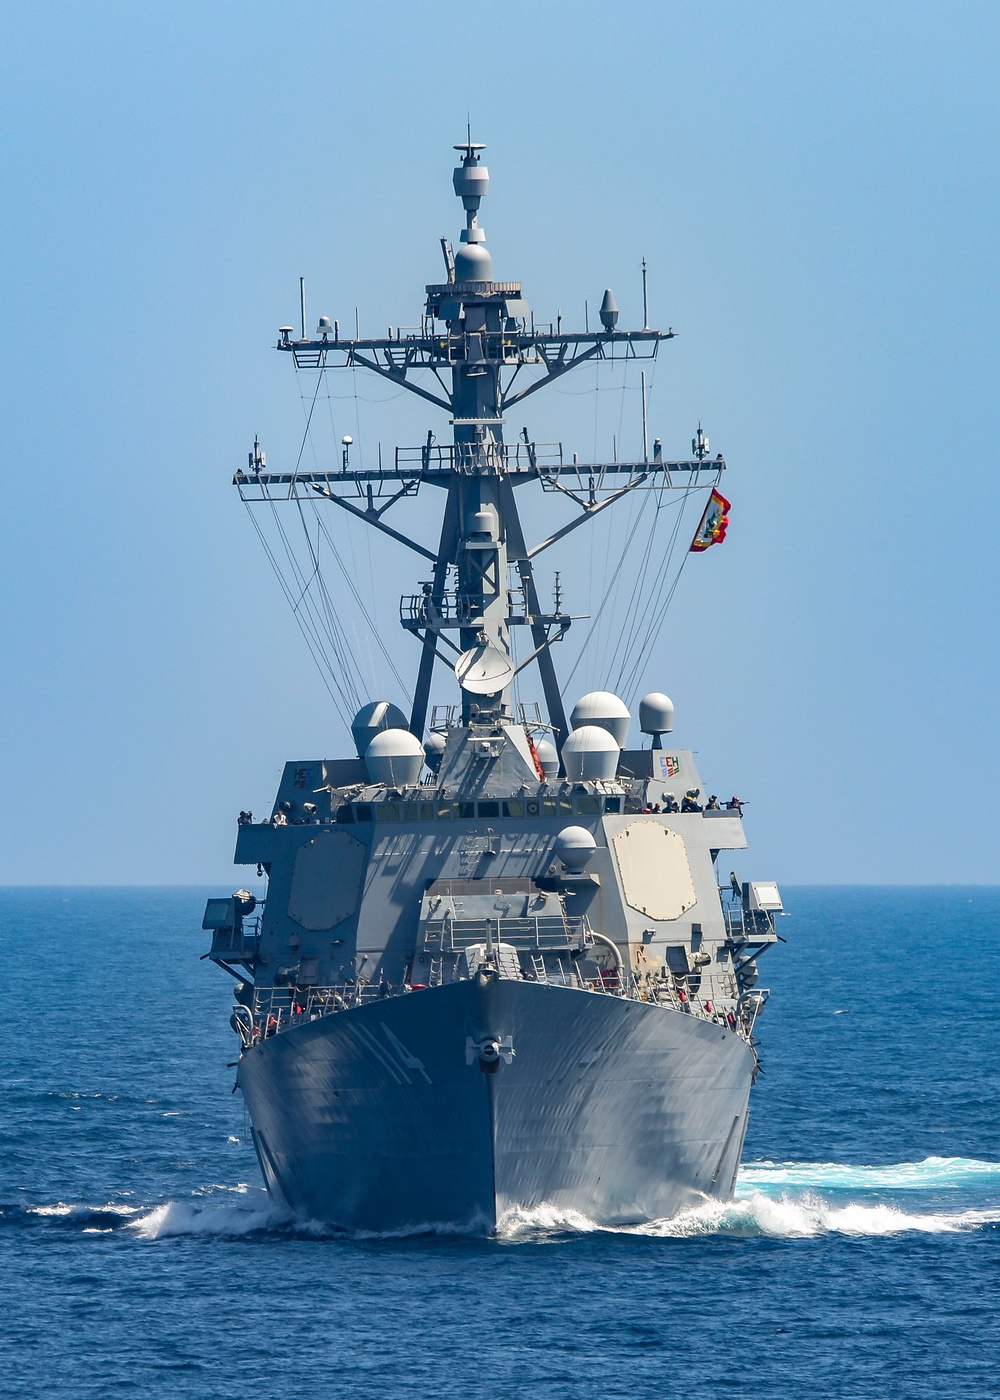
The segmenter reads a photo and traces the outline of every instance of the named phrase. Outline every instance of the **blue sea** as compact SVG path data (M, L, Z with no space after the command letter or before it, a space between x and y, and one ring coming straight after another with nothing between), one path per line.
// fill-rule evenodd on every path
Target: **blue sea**
M773 996L758 1026L763 1062L735 1201L641 1228L614 1231L545 1211L512 1221L500 1238L342 1239L285 1222L262 1193L240 1097L232 1093L236 1040L228 1028L230 979L199 957L206 945L199 920L209 891L192 889L0 889L0 929L7 968L0 1035L0 1395L6 1397L483 1397L711 1397L715 1400L877 1400L1000 1396L1000 1065L996 1014L1000 967L1000 888L867 888L786 889L785 944L767 954L760 977Z

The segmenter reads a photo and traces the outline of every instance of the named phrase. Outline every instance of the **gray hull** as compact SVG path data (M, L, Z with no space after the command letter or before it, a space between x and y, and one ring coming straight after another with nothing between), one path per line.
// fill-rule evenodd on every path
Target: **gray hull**
M754 1055L745 1041L717 1024L653 1004L531 982L500 979L484 984L474 979L378 1001L309 1022L264 1041L245 1053L237 1076L253 1121L255 1142L268 1189L299 1216L351 1231L410 1232L432 1227L491 1231L508 1210L549 1205L606 1224L624 1224L671 1216L686 1207L732 1194L746 1122ZM503 1043L509 1035L514 1056L486 1074L474 1048L489 1036Z

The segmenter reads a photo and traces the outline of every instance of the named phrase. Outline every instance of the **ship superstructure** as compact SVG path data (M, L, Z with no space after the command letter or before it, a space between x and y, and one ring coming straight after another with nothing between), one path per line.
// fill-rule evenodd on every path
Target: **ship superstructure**
M392 461L364 471L344 456L328 470L269 472L257 446L235 482L245 501L325 500L425 558L425 579L401 600L400 623L420 644L411 713L382 700L362 706L352 724L356 755L287 763L268 821L240 820L235 861L268 874L266 902L245 892L208 903L211 957L238 978L233 1024L242 1042L237 1078L252 1117L254 1142L268 1189L299 1214L347 1229L494 1228L507 1210L550 1204L609 1224L648 1220L733 1191L756 1068L753 1028L766 994L757 987L757 957L773 940L780 899L774 885L718 881L718 854L745 846L739 802L707 810L692 752L671 746L673 706L660 692L644 696L637 716L650 747L629 748L630 712L621 698L605 690L585 694L567 715L551 651L572 624L559 599L546 611L534 577L538 555L635 490L715 488L726 465L698 431L691 460L665 461L658 444L636 460L581 463L527 439L504 440L510 408L587 361L653 358L670 332L619 329L613 296L605 294L598 331L535 327L518 282L495 282L478 211L489 181L479 144L464 142L453 181L467 218L456 253L444 242L446 281L428 286L421 326L375 339L346 338L324 317L313 338L282 327L278 348L310 371L359 366L413 392L448 415L452 441L398 449ZM426 486L440 488L444 510L436 549L411 538L386 516ZM577 513L544 539L528 538L517 504L522 486L561 493ZM545 710L514 701L513 680L529 666L539 674ZM435 666L452 673L456 700L428 712ZM514 647L516 627L531 643Z

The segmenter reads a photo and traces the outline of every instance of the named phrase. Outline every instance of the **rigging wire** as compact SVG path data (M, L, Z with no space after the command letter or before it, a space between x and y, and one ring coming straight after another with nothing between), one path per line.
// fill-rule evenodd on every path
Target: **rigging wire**
M365 682L322 575L319 557L319 533L317 529L317 544L313 546L301 500L296 497L296 504L306 544L313 566L309 581L309 586L315 585L320 602L312 604L323 623L345 682L350 687L357 701L356 709L360 708L362 702L361 697L365 688Z
M616 681L616 691L624 690L632 698L631 693L637 685L644 667L661 632L667 611L672 601L690 553L689 548L684 550L675 573L671 579L670 566L677 544L688 498L699 488L688 487L683 493L671 536L658 589L649 609L649 622L645 634L631 658L623 658Z
M636 490L631 493L624 535L624 545L610 585L612 617L617 612L619 591L621 583L622 566L627 562L630 551L628 547L639 527L639 518L648 502L647 493ZM612 651L619 639L615 628L608 628L602 640L597 670L600 676L606 675L613 663Z
M662 480L656 488L655 504L645 547L636 580L622 624L620 634L623 639L623 653L628 654L641 623L643 603L646 599L646 581L657 533L658 517L664 505L663 492L670 489Z
M319 504L313 503L318 525L329 548L357 605L394 677L408 700L412 703L412 695L395 664L392 655L377 629L373 618L369 613L344 561L338 550L325 521L321 518Z
M689 487L683 489L677 499L659 500L652 511L649 536L644 548L624 627L608 627L608 634L620 643L620 650L607 667L596 671L598 682L608 676L617 660L617 674L611 688L621 695L636 684L661 631L666 612L672 600L688 557L686 549L674 573L672 567L681 533L688 498L705 487ZM568 685L588 653L592 643L600 638L602 620L610 604L612 610L620 590L624 568L632 553L627 549L622 551L595 615L564 683ZM677 506L677 511L660 566L654 568L653 545L660 513ZM662 497L670 488L664 486L657 489L657 497ZM606 642L602 666L608 649Z
M609 577L615 531L610 514L604 541L602 570L594 558L602 552L594 531L589 531L588 608L600 574L601 600L565 683L569 683L583 661L603 678L617 665L616 690L633 688L662 630L665 614L676 592L687 556L686 550L674 574L672 568L688 496L700 488L684 487L679 501L663 499L674 491L662 482L630 501L624 525L624 545ZM303 499L295 498L306 549L306 561L300 560L279 517L274 497L266 495L282 550L273 548L246 500L251 520L331 698L349 722L350 712L359 708L366 684L358 659L367 651L373 682L378 689L371 637L403 694L411 695L377 626L373 560L370 536L365 532L371 611L355 582L359 577L353 531L345 531L354 569L349 568L321 511L320 503L308 497L316 523L315 543ZM325 542L369 632L363 640L354 624L357 645L352 647L322 570L321 547ZM621 441L629 385L627 366L620 385L601 386L601 365L595 365L594 395L593 462L596 458L601 393L617 394L618 426L616 458L622 458ZM311 429L323 381L331 428L336 433L329 382L321 371L311 401L300 391L306 421L293 475L299 472L308 442L316 461L316 446ZM655 549L662 510L679 505L664 552L658 558ZM354 409L360 463L364 465L359 402L387 402L358 394L356 369L352 366L353 395ZM622 625L610 625L622 589L631 579L636 566ZM636 550L626 547L637 540L645 511L650 526L636 565ZM520 677L514 683L515 700L520 700ZM516 665L516 637L511 636L512 655ZM282 569L281 551L287 562L287 570Z
M277 501L268 493L263 497L269 508L276 543L269 539L249 501L244 499L253 527L301 632L329 696L347 723L361 706L368 685L357 659L367 650L374 689L380 689L370 642L364 644L355 624L356 645L351 644L338 609L324 576L320 545L324 542L336 563L363 619L369 637L374 636L379 651L404 695L411 695L391 655L321 512L320 501L309 500L316 523L316 537L313 541L310 519L299 496L294 498L304 543L304 551L296 548L282 520ZM311 428L325 375L319 374L310 400L300 391L306 421L293 472L299 472L308 442L319 471ZM368 558L369 576L374 591L373 565L369 546ZM334 416L326 392L332 428ZM353 553L353 534L346 532ZM356 394L354 411L358 420Z
M338 617L335 621L332 605L327 594L324 598L323 605L331 626L336 626L347 647L346 634ZM315 469L318 473L321 469L316 448L315 438L311 431L311 413L306 429ZM317 381L316 395L322 382L326 388L326 399L330 410L331 427L333 427L332 405L330 403L329 379L324 369L320 369ZM356 649L352 656L352 660L361 655L365 649L355 619L353 626ZM317 546L316 550L318 583L320 589L326 594L326 587L322 572L318 565L319 545L319 537L317 532ZM371 683L373 692L378 690L379 686L372 661L369 646L368 651ZM307 523L302 513L300 504L299 511L307 548L311 548L311 539ZM360 668L356 668L360 680ZM334 442L337 434L334 429Z
M250 519L281 589L288 602L308 648L320 674L321 680L335 707L342 716L346 713L345 698L338 685L336 695L331 685L332 673L321 648L296 606L294 595L287 582L280 565L267 539L256 518L250 502L244 501Z
M602 616L616 589L617 582L628 557L628 550L622 550L611 579L604 590L601 602L582 643L575 662L568 675L564 684L568 684L578 668L598 628Z
M293 606L296 616L305 615L316 638L318 647L333 681L347 707L353 706L352 713L360 707L361 701L358 685L352 671L350 650L335 620L331 628L325 610L317 606L310 590L317 573L317 562L309 549L312 567L308 575L301 565L282 522L274 499L269 496L272 517L292 573L299 585L299 595ZM333 655L333 662L321 639L324 632Z

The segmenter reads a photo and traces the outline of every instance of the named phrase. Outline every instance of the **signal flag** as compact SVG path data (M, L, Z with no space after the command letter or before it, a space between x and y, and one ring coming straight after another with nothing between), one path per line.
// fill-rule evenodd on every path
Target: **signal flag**
M719 491L713 488L700 523L690 546L690 552L701 552L716 544L721 543L725 538L729 520L728 514L731 504Z

